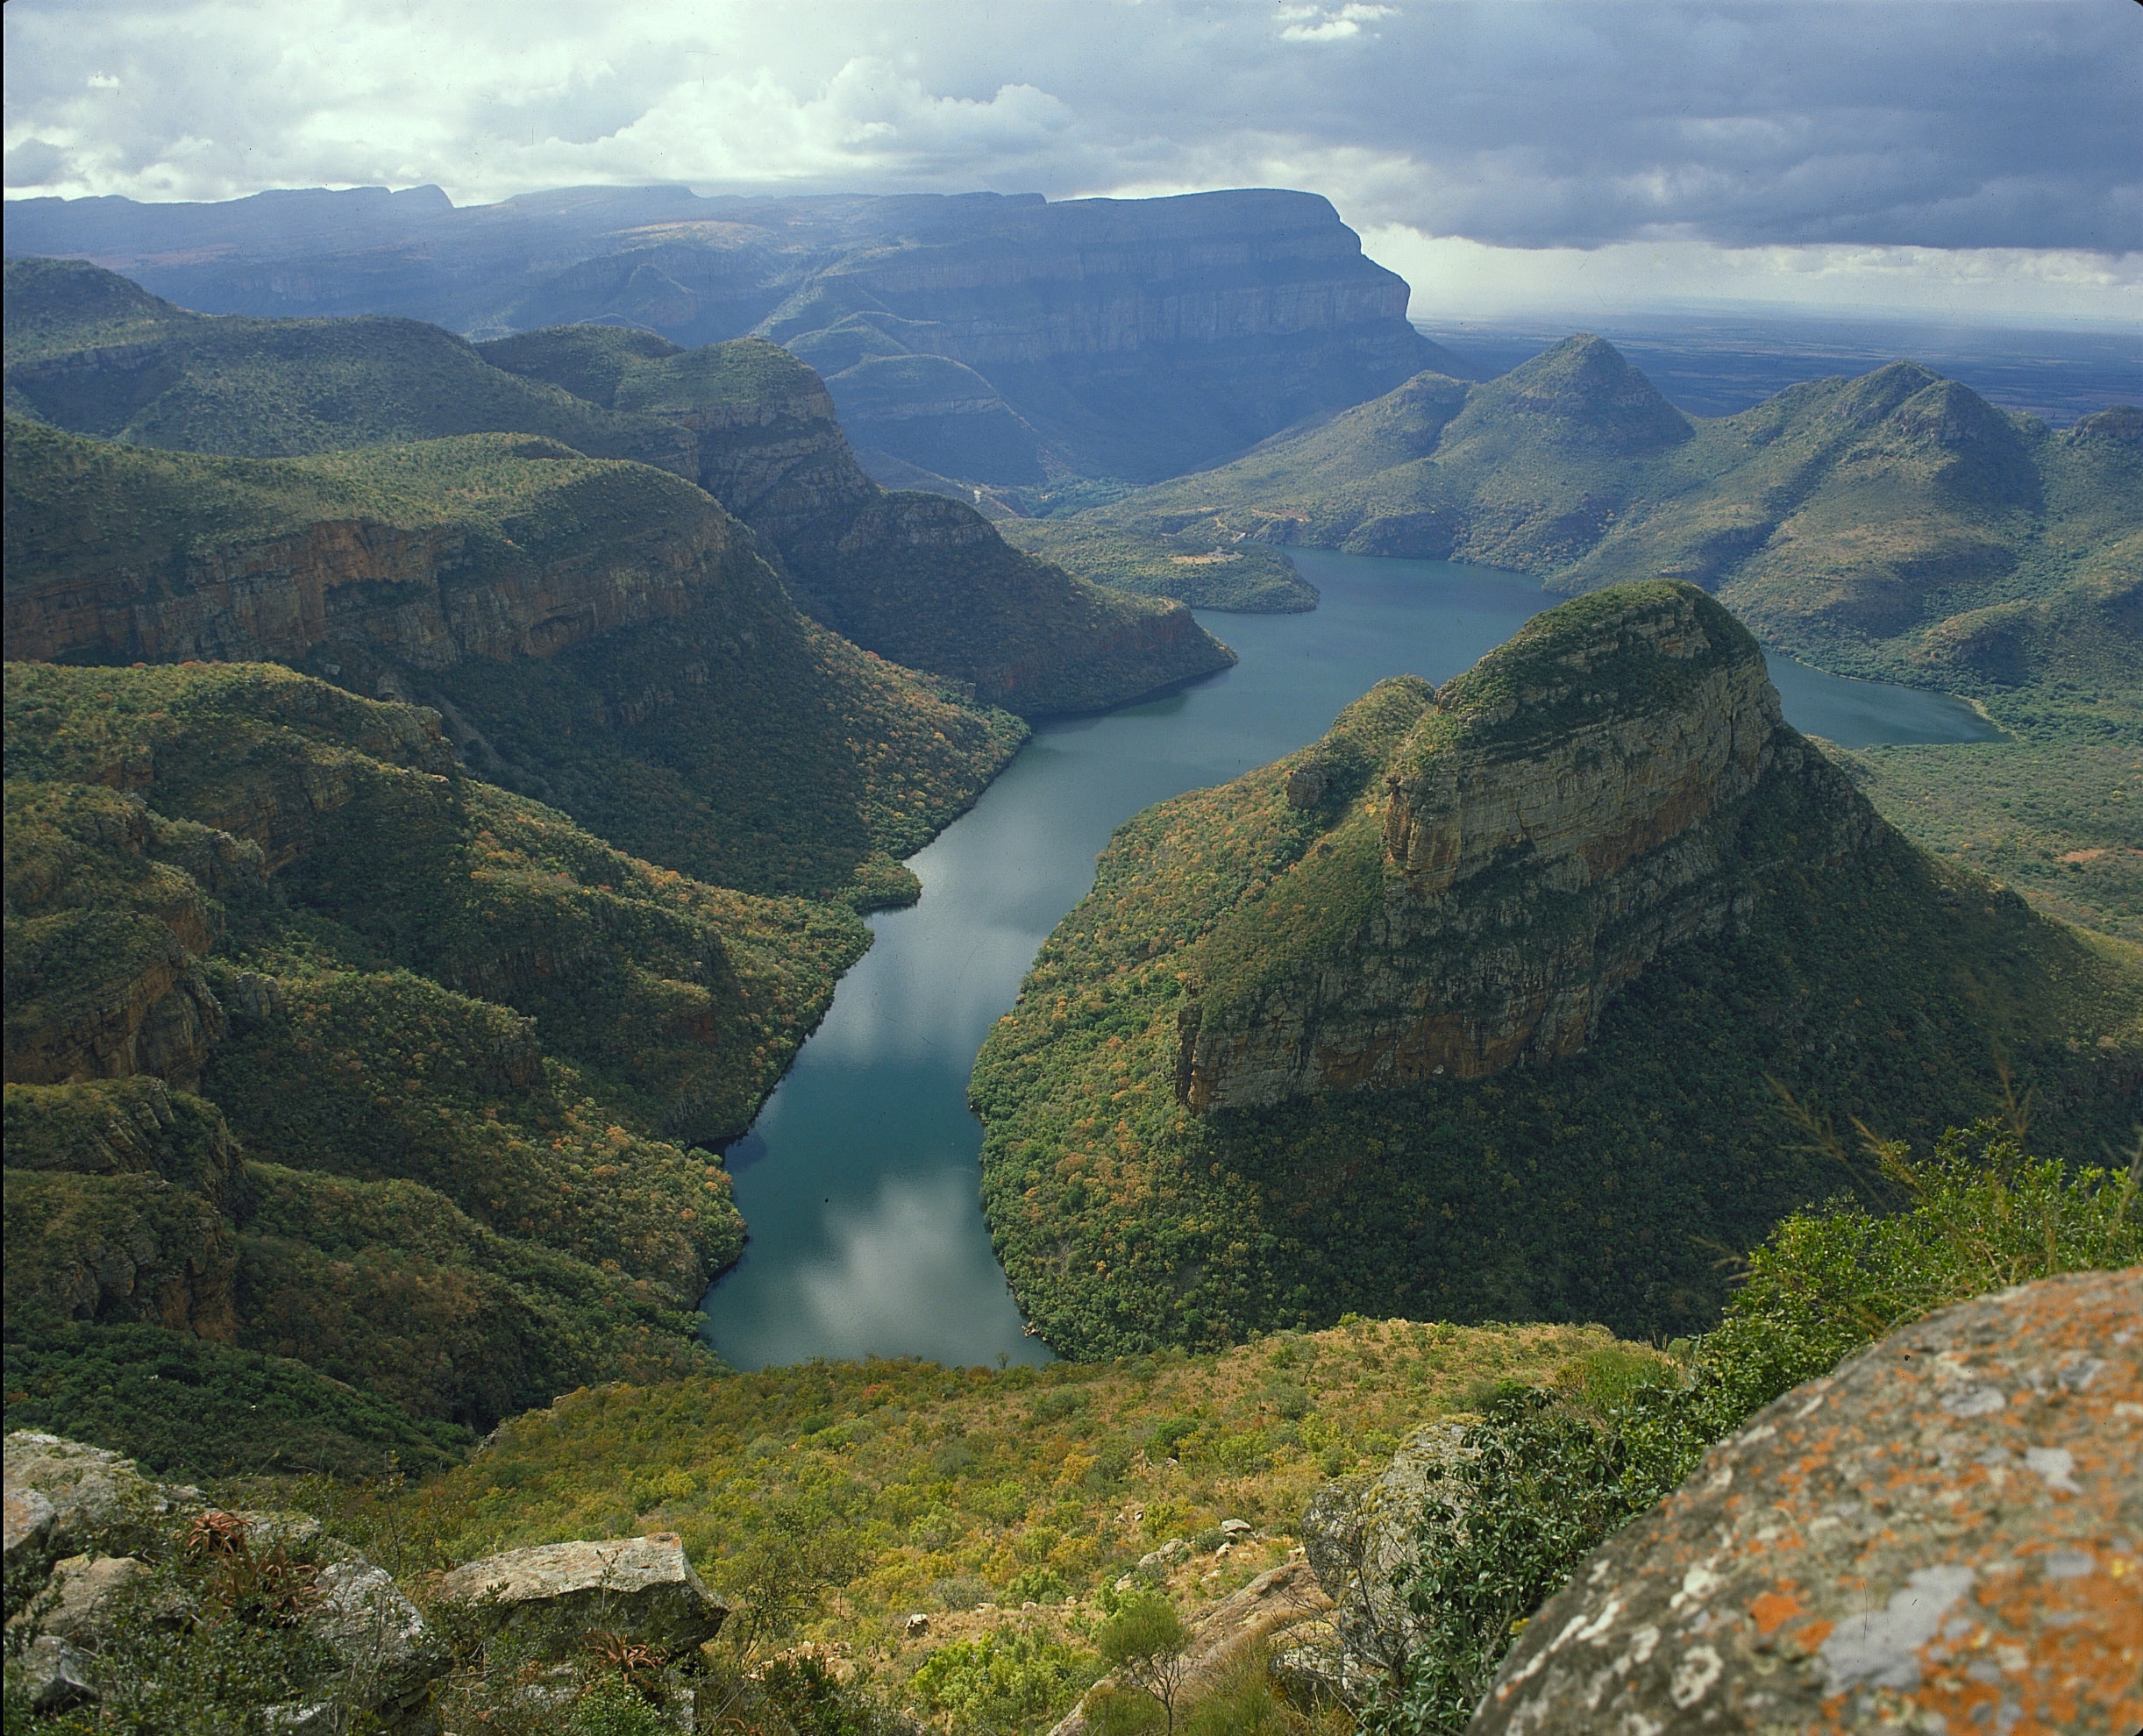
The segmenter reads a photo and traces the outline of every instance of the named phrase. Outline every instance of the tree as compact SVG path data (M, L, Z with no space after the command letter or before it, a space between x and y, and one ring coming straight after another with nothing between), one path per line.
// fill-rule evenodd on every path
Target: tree
M1169 1600L1153 1593L1140 1593L1127 1598L1097 1636L1100 1655L1120 1683L1148 1694L1161 1705L1168 1730L1172 1732L1177 1702L1190 1668L1186 1652L1191 1634Z

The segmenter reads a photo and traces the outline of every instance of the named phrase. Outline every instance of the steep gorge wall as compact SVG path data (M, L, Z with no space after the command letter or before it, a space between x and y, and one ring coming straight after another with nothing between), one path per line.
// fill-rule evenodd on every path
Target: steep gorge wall
M168 662L188 660L303 662L317 647L354 639L418 670L440 671L468 658L547 658L601 634L688 613L713 591L765 586L747 544L718 507L680 487L662 519L620 524L599 546L560 550L509 545L462 524L404 526L367 518L325 518L290 532L144 551L141 558L28 576L7 587L4 647L9 659Z

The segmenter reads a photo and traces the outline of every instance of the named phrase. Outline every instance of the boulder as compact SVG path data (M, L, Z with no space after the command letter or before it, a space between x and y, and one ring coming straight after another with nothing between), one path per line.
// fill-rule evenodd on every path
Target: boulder
M42 1636L51 1636L88 1650L96 1650L116 1616L116 1603L128 1586L151 1571L146 1562L133 1557L76 1555L57 1562L43 1594L9 1619L8 1626L27 1626Z
M306 1628L326 1643L339 1664L334 1703L374 1713L388 1730L401 1729L428 1704L430 1683L448 1667L448 1650L384 1569L355 1554L323 1567L316 1582L322 1601L306 1618Z
M580 1649L590 1632L607 1631L672 1657L687 1653L715 1636L729 1611L710 1596L687 1559L680 1538L674 1533L656 1533L642 1538L566 1542L514 1551L468 1564L445 1576L440 1596L487 1611L494 1633L509 1632L539 1652L559 1656Z
M39 1636L6 1662L6 1690L11 1701L19 1701L34 1712L55 1712L100 1697L93 1681L90 1662L73 1645L55 1636Z
M163 1485L142 1476L132 1461L118 1454L42 1433L14 1432L5 1437L6 1564L12 1569L19 1558L41 1559L80 1554L93 1544L114 1552L132 1547L160 1530L160 1522L198 1503L199 1492L190 1487Z
M1833 1374L1791 1391L1709 1452L1695 1474L1663 1504L1603 1545L1526 1627L1469 1726L1470 1736L1565 1732L1978 1730L2134 1731L2143 1718L2143 1268L2059 1277L1959 1304L1895 1332Z
M1415 1645L1415 1620L1396 1585L1404 1583L1417 1552L1416 1533L1425 1502L1452 1466L1475 1454L1464 1442L1462 1425L1438 1422L1413 1430L1383 1473L1328 1482L1312 1498L1300 1530L1307 1559L1321 1587L1336 1606L1334 1625L1345 1657L1344 1679L1349 1683L1398 1668Z

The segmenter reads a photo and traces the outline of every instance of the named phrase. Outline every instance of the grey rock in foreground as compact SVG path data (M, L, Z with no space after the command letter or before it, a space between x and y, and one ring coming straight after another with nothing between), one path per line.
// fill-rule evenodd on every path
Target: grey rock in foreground
M643 1538L559 1543L514 1551L468 1564L445 1576L440 1596L487 1611L495 1633L507 1632L538 1650L559 1656L580 1647L590 1632L608 1631L674 1658L714 1638L729 1611L711 1597L690 1564L676 1533L657 1533Z
M4 1549L6 1564L75 1555L94 1540L110 1553L119 1536L150 1533L172 1516L200 1503L197 1490L159 1483L141 1475L133 1461L118 1454L39 1432L18 1431L6 1435L4 1448Z
M1469 1736L1545 1736L1567 1732L1671 1736L1686 1732L2129 1732L2143 1726L2143 1268L2053 1278L1954 1306L1893 1334L1833 1374L1790 1391L1715 1448L1677 1493L1600 1547L1526 1628L1469 1727Z
M1456 1423L1435 1423L1413 1429L1382 1474L1334 1480L1313 1495L1301 1526L1305 1550L1320 1584L1336 1606L1333 1620L1345 1663L1335 1662L1329 1688L1351 1698L1378 1676L1394 1670L1415 1647L1419 1624L1399 1588L1411 1580L1418 1553L1418 1532L1425 1505L1456 1465L1477 1455L1464 1444L1464 1428ZM1307 1657L1296 1661L1299 1668L1310 1668Z

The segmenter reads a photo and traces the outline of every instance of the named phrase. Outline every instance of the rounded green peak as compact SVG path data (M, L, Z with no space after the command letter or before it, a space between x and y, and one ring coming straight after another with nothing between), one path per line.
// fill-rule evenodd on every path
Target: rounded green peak
M1762 658L1756 640L1721 604L1695 586L1674 580L1652 580L1592 592L1544 612L1438 693L1435 735L1437 743L1485 744L1559 733L1600 716L1675 705L1698 681L1721 666Z

